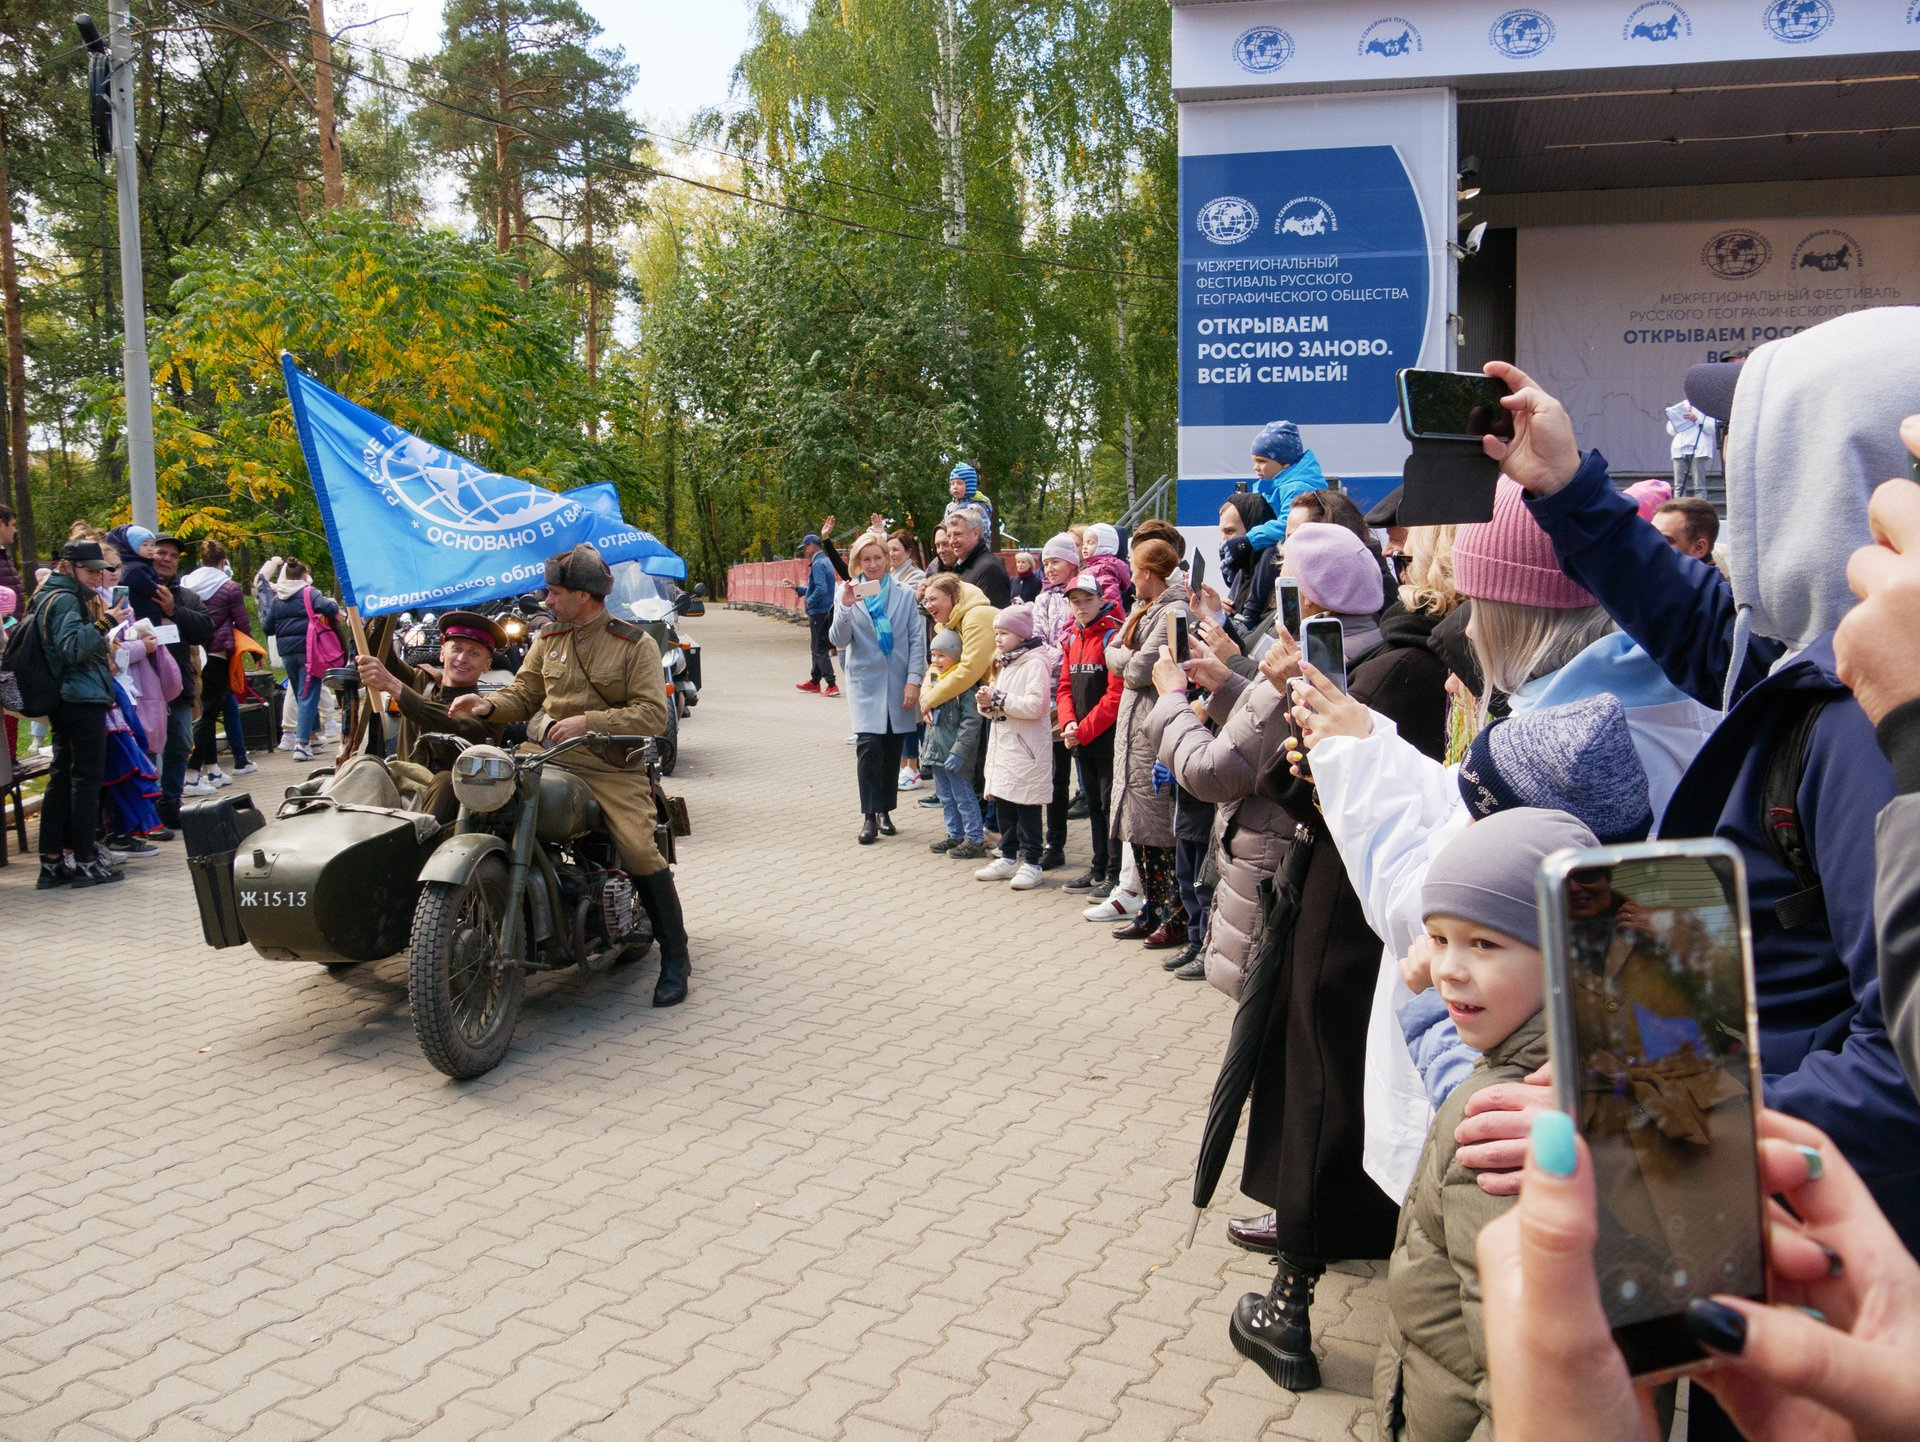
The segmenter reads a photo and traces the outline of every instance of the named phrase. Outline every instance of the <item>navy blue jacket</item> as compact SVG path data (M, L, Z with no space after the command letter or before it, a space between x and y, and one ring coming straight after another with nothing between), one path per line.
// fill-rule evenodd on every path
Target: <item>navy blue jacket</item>
M803 607L808 616L829 616L834 609L835 571L824 552L816 552L810 563L808 582L803 594Z
M308 588L286 599L275 595L262 612L262 628L275 639L283 667L291 662L304 668L306 663L308 623L304 595L311 594L313 613L324 622L340 616L338 605L315 589Z
M1882 1007L1874 927L1874 817L1896 794L1892 768L1875 743L1872 725L1837 678L1830 633L1770 674L1786 651L1780 642L1755 636L1744 657L1734 705L1685 773L1659 825L1662 837L1720 836L1739 846L1746 862L1756 965L1756 997L1768 1104L1825 1129L1859 1171L1909 1248L1920 1246L1920 1109L1889 1038ZM1550 536L1565 572L1598 597L1623 630L1649 653L1675 685L1706 705L1720 707L1737 613L1731 587L1716 568L1676 552L1611 483L1603 456L1590 452L1570 485L1551 497L1528 499L1529 510ZM1814 725L1799 800L1801 818L1822 884L1830 935L1781 928L1773 904L1797 889L1791 874L1767 849L1760 822L1760 798L1780 719L1779 699L1789 692L1818 692L1833 699Z

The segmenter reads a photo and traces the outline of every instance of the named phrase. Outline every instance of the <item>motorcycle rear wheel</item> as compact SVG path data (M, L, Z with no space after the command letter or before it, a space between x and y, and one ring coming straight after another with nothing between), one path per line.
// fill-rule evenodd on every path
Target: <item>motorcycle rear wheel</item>
M671 776L677 764L680 722L677 704L670 701L668 708L669 718L666 732L655 739L655 748L662 776Z
M499 959L499 939L507 907L508 879L505 865L497 856L484 859L467 883L431 882L424 885L415 911L409 958L409 998L414 1029L423 1053L438 1070L455 1079L470 1079L491 1070L504 1056L510 1044L521 1003L525 971L516 963Z

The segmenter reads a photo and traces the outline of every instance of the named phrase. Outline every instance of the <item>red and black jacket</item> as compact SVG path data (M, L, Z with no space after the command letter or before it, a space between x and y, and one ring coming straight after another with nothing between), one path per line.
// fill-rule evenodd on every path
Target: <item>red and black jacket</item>
M1110 639L1120 628L1123 619L1111 603L1105 605L1089 626L1075 621L1067 630L1056 698L1058 723L1062 728L1077 721L1076 742L1082 746L1113 730L1124 685L1121 677L1107 668L1106 651Z

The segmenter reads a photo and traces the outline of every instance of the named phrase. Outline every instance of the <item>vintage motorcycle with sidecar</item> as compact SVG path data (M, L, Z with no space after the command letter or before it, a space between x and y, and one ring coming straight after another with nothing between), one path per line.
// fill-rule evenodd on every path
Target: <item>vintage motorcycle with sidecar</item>
M365 755L292 788L269 822L246 795L223 794L183 808L183 834L207 944L219 948L249 943L269 959L317 961L335 969L408 951L408 995L416 1037L429 1062L452 1078L475 1078L498 1064L511 1042L526 973L578 966L594 973L645 954L653 936L585 781L550 762L577 746L645 746L656 809L656 842L671 863L676 835L685 835L684 806L664 795L648 737L592 735L515 753L436 732L420 740L454 748L453 787L461 809L451 826L416 808L429 772Z

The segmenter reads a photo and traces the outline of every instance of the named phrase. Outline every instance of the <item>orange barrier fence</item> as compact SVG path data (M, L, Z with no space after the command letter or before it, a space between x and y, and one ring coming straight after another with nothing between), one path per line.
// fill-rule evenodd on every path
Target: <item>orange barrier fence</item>
M794 590L795 585L806 585L809 562L803 558L739 564L728 568L725 597L729 604L762 606L797 614L802 611L801 598Z

